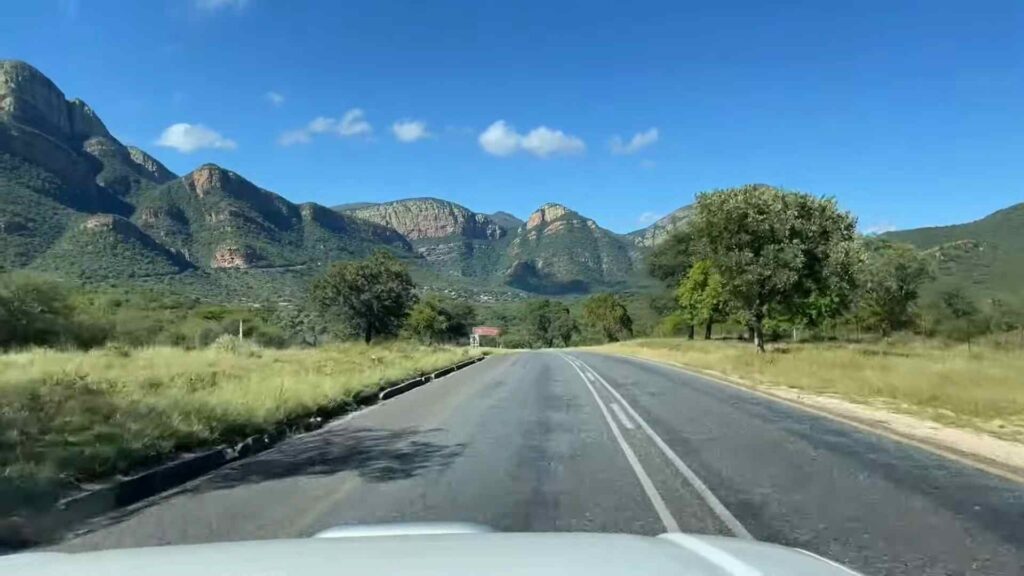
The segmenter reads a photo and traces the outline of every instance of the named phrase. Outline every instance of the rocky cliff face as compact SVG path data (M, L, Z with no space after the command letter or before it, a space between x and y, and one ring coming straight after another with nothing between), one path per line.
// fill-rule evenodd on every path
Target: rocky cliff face
M347 212L361 218L394 229L410 240L434 239L456 236L472 239L499 239L507 234L507 230L485 215L475 213L455 203L429 198L404 200L354 209Z
M163 183L178 177L168 169L161 163L141 149L133 146L126 146L130 159L138 165L143 170L150 175L155 182Z
M660 243L666 238L675 230L687 224L692 216L693 206L685 206L674 211L645 228L629 233L627 236L632 239L636 246L644 248L650 248Z
M124 198L147 186L167 181L167 174L158 173L148 170L132 159L130 151L112 136L92 108L79 99L66 100L62 91L42 73L24 62L0 59L0 152L6 153L39 167L60 179L64 186L64 193L53 198L61 203L76 210L115 212L125 215L132 209L123 202Z
M11 60L0 61L0 113L6 120L32 127L60 139L81 141L93 136L111 136L106 128L88 105L78 99L67 101L64 95L56 85L35 68L23 62Z
M507 283L528 291L554 294L586 292L594 287L622 282L633 272L634 263L629 240L602 228L593 221L560 204L548 203L535 210L508 245L507 258L510 265L504 273Z
M573 212L561 204L549 203L542 206L537 210L531 214L526 223L526 229L529 230L551 222Z

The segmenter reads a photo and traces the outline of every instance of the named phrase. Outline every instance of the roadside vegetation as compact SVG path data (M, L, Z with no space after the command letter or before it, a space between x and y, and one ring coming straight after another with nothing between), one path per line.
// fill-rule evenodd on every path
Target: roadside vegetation
M9 512L12 507L48 505L59 491L79 483L125 472L160 461L172 454L243 439L328 406L348 405L357 393L435 370L467 358L471 353L468 348L430 347L408 342L393 342L369 346L359 343L332 344L315 348L266 349L227 336L201 351L164 347L133 349L114 345L85 352L29 349L0 356L0 464L4 472L0 480L0 512Z
M0 499L10 508L11 495L37 492L43 500L68 486L160 461L175 453L245 437L319 408L346 403L358 392L450 364L472 353L466 347L473 325L497 326L501 336L484 338L484 347L543 348L616 343L611 349L713 370L758 384L785 386L894 408L1024 441L1024 395L1019 380L1024 371L1024 315L1003 300L981 300L966 287L952 287L923 302L919 294L933 276L933 261L911 247L857 234L854 216L839 210L833 200L757 185L700 194L691 219L650 253L646 261L650 275L664 283L661 292L598 293L582 298L536 298L520 302L477 305L453 300L416 285L404 263L387 250L310 271L310 282L286 299L241 305L154 290L89 287L38 275L0 274L0 373Z
M967 350L966 345L935 339L901 337L871 342L816 342L776 344L765 354L751 354L746 344L735 340L690 341L682 338L648 339L605 345L595 349L675 363L724 375L756 386L783 387L816 394L833 395L852 402L923 417L945 424L979 430L1004 439L1024 442L1024 388L1021 376L1024 372L1024 354L1016 342L990 337Z

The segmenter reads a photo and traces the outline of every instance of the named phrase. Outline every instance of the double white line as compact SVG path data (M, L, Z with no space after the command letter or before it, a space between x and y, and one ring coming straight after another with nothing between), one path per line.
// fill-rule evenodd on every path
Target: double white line
M578 358L559 353L577 372L592 394L614 435L664 526L667 532L679 532L680 528L666 505L664 500L645 471L632 449L625 440L624 436L591 382L595 380L599 383L617 400L617 404L611 402L612 409L627 428L634 428L625 414L632 418L691 485L716 515L738 538L754 539L751 535L704 483L639 415L628 402L595 371ZM620 406L626 411L624 415Z

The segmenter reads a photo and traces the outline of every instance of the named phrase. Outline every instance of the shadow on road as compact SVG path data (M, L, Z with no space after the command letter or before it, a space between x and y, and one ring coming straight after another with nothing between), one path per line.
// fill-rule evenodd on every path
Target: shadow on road
M224 468L193 486L196 491L213 490L295 476L328 475L351 470L365 480L373 482L384 482L411 478L429 470L441 469L452 463L465 449L465 444L443 444L431 440L429 436L437 434L441 430L408 428L396 430L340 427L335 429L327 429L292 439L265 453Z
M447 444L430 439L443 431L439 429L402 428L397 430L344 426L326 428L287 440L267 452L236 462L193 482L133 505L85 522L74 534L79 535L119 523L145 510L186 494L208 492L292 477L330 475L351 470L368 482L386 482L407 479L432 470L441 470L448 466L464 452L466 444Z

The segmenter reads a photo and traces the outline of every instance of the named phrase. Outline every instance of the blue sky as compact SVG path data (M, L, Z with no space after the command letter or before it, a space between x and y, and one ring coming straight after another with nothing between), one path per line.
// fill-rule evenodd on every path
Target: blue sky
M758 181L835 197L858 216L863 230L963 222L1024 199L1024 2L1008 1L733 1L695 2L427 1L177 0L132 2L41 0L5 4L0 26L0 57L23 59L37 66L71 96L87 100L119 139L145 148L180 174L208 161L223 165L292 200L331 204L422 196L440 196L482 211L508 210L522 217L546 201L563 203L622 233L691 201L702 190Z

